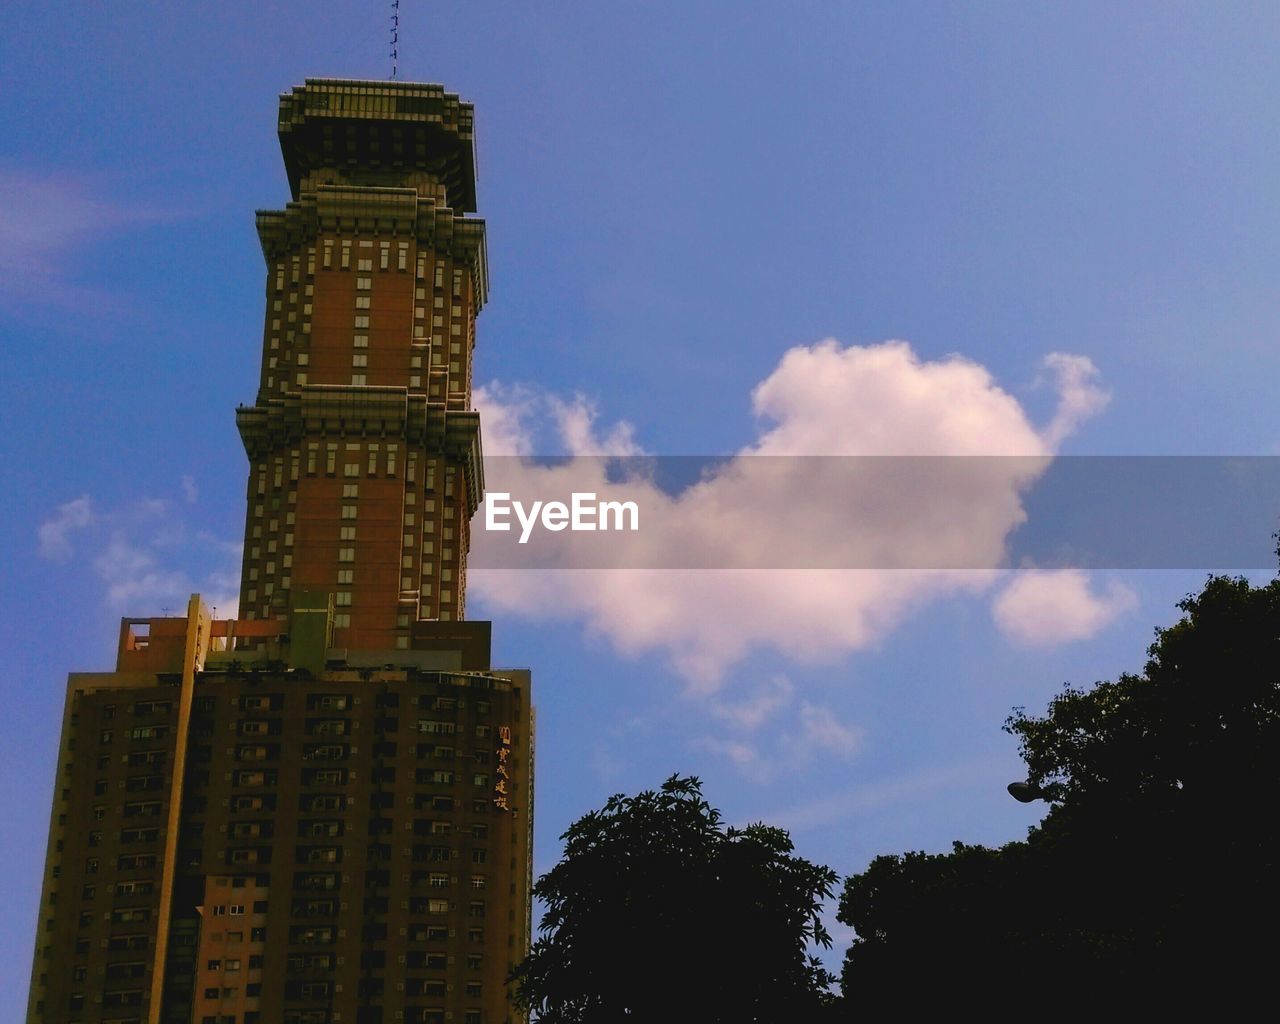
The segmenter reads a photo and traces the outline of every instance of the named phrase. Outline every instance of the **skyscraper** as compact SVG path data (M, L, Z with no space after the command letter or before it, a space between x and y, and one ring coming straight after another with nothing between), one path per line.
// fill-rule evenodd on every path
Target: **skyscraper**
M123 621L115 671L69 676L27 1021L45 1024L392 1024L495 1024L517 1020L504 980L530 941L533 750L529 673L490 667L490 623L463 620L469 524L484 491L479 418L470 406L474 321L487 289L484 223L476 217L472 108L437 85L311 79L280 98L279 134L292 197L284 210L257 214L267 271L263 351L257 400L236 413L250 465L239 618L219 621L195 594L184 616Z

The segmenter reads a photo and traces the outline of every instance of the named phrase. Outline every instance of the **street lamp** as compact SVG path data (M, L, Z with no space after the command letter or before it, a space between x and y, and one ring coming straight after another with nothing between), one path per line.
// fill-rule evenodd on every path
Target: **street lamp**
M1016 781L1009 784L1006 789L1012 797L1022 803L1029 803L1042 799L1048 801L1048 796L1039 785L1029 781Z

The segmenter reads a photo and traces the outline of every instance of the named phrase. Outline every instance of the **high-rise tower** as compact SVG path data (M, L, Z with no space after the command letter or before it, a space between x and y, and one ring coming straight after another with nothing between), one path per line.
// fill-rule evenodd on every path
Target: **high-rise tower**
M281 97L279 133L293 199L283 211L259 212L258 229L268 269L263 355L257 401L237 414L250 465L240 612L246 618L272 618L287 610L290 591L309 588L335 592L335 644L350 649L407 647L415 621L462 619L469 522L482 494L479 421L470 404L474 322L488 290L484 223L463 215L475 211L473 108L438 87L313 80Z
M258 398L236 414L250 464L240 618L216 621L196 595L184 616L123 621L115 671L69 676L28 1014L40 1024L498 1024L517 1020L504 979L530 941L533 727L528 671L491 668L488 623L463 621L469 522L483 493L479 422L469 403L474 320L487 289L483 222L465 215L476 207L471 107L435 85L311 80L281 97L279 129L293 202L257 218L267 269L267 310Z

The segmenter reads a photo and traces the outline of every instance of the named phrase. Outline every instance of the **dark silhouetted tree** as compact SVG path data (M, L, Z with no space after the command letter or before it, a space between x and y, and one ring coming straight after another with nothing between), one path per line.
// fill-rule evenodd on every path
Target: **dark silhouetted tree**
M538 880L534 892L547 908L535 946L513 975L519 999L546 1024L697 1021L706 1024L780 1024L811 1019L828 1000L827 987L834 980L809 953L810 944L831 944L818 916L823 901L833 895L836 873L797 857L786 831L756 823L742 829L723 827L720 813L704 801L698 779L672 776L659 790L611 798L602 810L590 812L567 829L563 860Z
M1201 593L1180 603L1184 618L1158 633L1144 670L1083 690L1068 688L1053 700L1043 718L1016 711L1005 728L1018 738L1030 781L1049 800L1050 811L1025 841L994 850L957 844L950 854L881 857L845 884L838 918L858 932L845 960L842 983L847 1003L888 998L922 976L946 988L1005 993L1015 987L1068 991L1075 999L1117 990L1162 992L1225 982L1238 992L1270 978L1277 953L1273 924L1280 909L1277 851L1280 824L1280 581L1256 588L1243 579L1212 577Z

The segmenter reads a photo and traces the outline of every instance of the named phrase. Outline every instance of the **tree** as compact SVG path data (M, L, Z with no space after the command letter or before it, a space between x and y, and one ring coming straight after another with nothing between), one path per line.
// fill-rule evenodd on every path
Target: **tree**
M611 797L602 810L590 812L564 832L565 852L561 862L538 880L533 893L547 907L534 948L513 974L518 999L547 1024L593 1024L618 1021L782 1024L804 1020L825 1002L832 978L808 952L810 944L831 945L818 915L823 901L832 896L837 876L831 870L796 857L786 831L761 824L725 829L720 814L703 799L699 779L671 776L659 790Z
M845 995L887 992L902 979L926 974L962 986L988 986L1002 992L1025 981L1038 988L1068 976L1076 997L1123 983L1133 990L1229 979L1236 991L1270 975L1276 952L1271 925L1279 908L1277 794L1280 790L1280 581L1254 588L1246 580L1212 576L1201 593L1181 601L1182 620L1157 633L1144 670L1085 690L1066 688L1039 718L1017 709L1006 725L1051 809L1025 841L993 850L956 844L952 854L881 857L845 883L838 919L857 930L841 976Z

